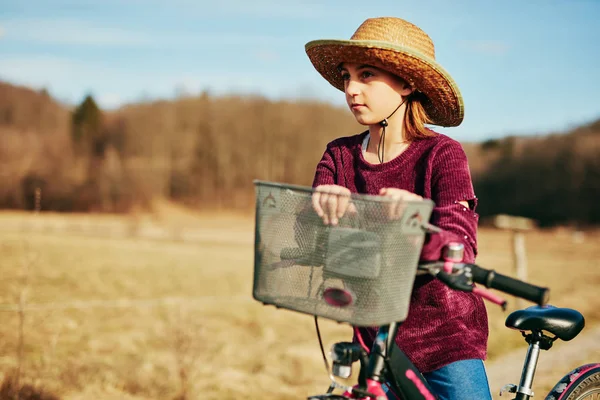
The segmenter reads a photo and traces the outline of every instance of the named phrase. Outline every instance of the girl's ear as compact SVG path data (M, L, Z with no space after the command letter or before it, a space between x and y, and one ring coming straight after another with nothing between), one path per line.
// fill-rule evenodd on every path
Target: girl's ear
M405 82L403 87L400 92L400 95L403 97L409 96L414 90L409 83Z

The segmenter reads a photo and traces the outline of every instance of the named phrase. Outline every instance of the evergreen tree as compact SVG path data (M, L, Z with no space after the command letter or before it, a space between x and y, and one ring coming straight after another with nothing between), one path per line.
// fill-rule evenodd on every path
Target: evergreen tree
M85 154L91 154L97 156L102 156L106 146L106 140L103 129L102 112L91 95L87 95L81 104L74 111L72 117L72 138L78 152L82 152Z

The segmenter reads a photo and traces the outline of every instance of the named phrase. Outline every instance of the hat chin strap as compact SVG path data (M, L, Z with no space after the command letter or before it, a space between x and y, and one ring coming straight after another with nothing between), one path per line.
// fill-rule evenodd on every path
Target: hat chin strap
M382 120L379 124L383 129L379 142L378 147L378 158L381 164L384 162L385 152L384 154L385 142L385 138L386 128L389 124L388 123L388 119L394 115L398 110L407 100L410 95L405 97L395 110L386 118Z

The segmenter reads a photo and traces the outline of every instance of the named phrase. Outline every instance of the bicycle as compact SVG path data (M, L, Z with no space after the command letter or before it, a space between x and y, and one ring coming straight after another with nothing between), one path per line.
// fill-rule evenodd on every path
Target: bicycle
M255 248L253 298L264 304L313 315L320 348L331 383L325 394L310 396L307 400L382 400L390 398L409 400L435 400L435 395L421 374L394 342L399 325L406 318L413 284L417 275L428 274L441 281L452 289L473 292L503 307L507 302L487 289L492 289L530 301L537 305L512 312L506 319L505 326L520 331L529 345L519 384L505 384L500 393L513 393L515 400L530 400L533 396L532 385L540 351L550 349L555 340L569 341L576 337L584 327L585 319L577 310L548 306L549 290L462 261L462 244L455 243L447 247L443 260L419 264L419 257L426 233L435 234L439 229L428 223L434 204L429 200L405 203L401 218L391 220L387 218L390 201L381 197L351 194L352 212L340 219L338 226L325 225L312 209L311 200L313 188L256 180ZM564 376L547 395L546 400L567 400L600 399L600 363L581 365ZM356 341L335 343L331 349L332 366L328 363L318 324L319 317L353 325ZM362 339L359 327L379 327L377 336L369 349ZM355 386L347 386L338 382L336 378L349 379L355 362L361 364ZM336 389L344 393L333 394Z

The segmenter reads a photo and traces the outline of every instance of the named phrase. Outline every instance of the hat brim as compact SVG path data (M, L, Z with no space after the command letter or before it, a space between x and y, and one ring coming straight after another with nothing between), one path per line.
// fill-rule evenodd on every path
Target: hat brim
M372 65L383 69L396 75L413 84L415 88L426 96L427 100L423 104L428 116L434 125L449 127L460 125L464 117L464 105L462 97L457 85L448 73L434 60L413 50L386 42L367 40L316 40L306 44L305 48L308 56L316 70L332 85L338 89L344 92L344 82L338 69L340 64L344 62L349 62Z

